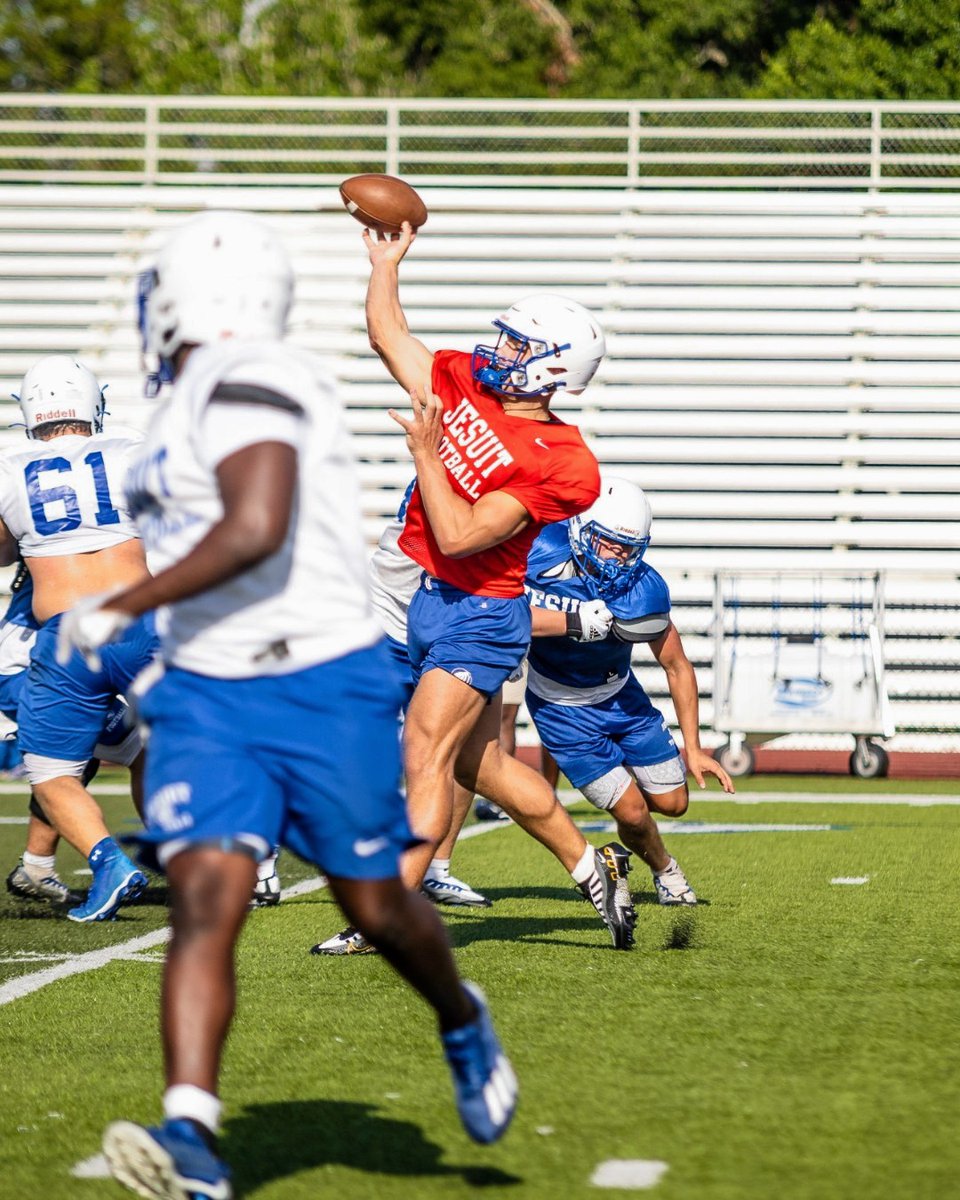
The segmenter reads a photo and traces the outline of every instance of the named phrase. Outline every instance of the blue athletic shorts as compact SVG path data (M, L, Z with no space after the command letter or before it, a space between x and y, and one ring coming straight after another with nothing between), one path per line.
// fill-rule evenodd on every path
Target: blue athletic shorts
M382 879L398 877L400 854L420 841L412 835L398 786L401 773L396 721L401 695L396 671L383 643L295 673L248 679L218 679L172 668L138 701L139 715L150 731L146 773L146 831L140 841L153 844L160 862L196 843L241 842L260 858L280 843L332 876L353 879Z
M26 679L27 669L23 669L10 674L0 676L0 711L10 720L16 720L20 697Z
M399 679L399 684L402 690L401 712L405 713L415 690L415 683L408 650L406 645L386 634L385 642L390 658L396 669Z
M623 688L611 698L596 705L578 706L554 704L539 698L528 687L525 698L527 707L541 739L573 786L582 788L618 766L646 766L673 758L679 752L661 714L653 705L632 674Z
M527 653L531 634L531 614L526 595L510 598L474 596L432 577L426 577L411 601L408 616L408 650L415 681L430 669L441 668L489 697L495 695L509 676L515 672Z
M101 648L101 668L91 671L77 651L64 667L58 664L55 655L59 614L44 624L38 632L18 705L19 742L22 752L71 761L85 760L91 757L103 731L111 725L118 693L125 693L134 677L152 661L159 648L152 614L148 614L129 626L120 639Z

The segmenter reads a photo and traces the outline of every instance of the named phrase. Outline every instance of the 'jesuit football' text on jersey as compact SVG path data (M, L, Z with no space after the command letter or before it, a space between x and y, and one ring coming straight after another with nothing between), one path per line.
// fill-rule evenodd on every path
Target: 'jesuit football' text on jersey
M24 558L53 557L99 551L140 536L125 501L124 483L132 456L137 452L140 439L111 432L91 436L67 435L46 441L32 440L0 457L0 516L18 543Z
M274 342L223 342L193 350L166 403L157 411L128 482L130 502L155 571L183 559L224 515L215 472L220 462L247 446L266 441L286 442L299 452L299 484L286 540L275 554L235 578L171 606L169 627L164 637L164 658L179 668L216 678L242 678L293 673L373 644L382 636L369 599L358 480L342 410L332 379L314 355Z
M600 641L578 642L566 637L533 637L529 655L528 688L543 699L559 704L582 705L596 704L619 692L630 675L632 644L621 640L612 632ZM577 610L582 602L598 598L595 585L576 571L571 552L567 521L547 527L537 538L530 553L527 571L526 591L531 607L567 612ZM617 620L632 623L653 617L659 634L667 628L670 605L669 590L663 578L650 565L643 563L632 585L622 594L605 600Z
M494 547L456 559L445 557L440 551L427 520L418 488L412 494L399 547L433 576L475 595L507 598L521 595L527 554L537 533L546 525L576 515L591 506L599 495L599 467L577 428L554 417L544 422L509 415L492 393L475 383L471 374L469 354L443 350L434 355L432 387L444 404L444 432L438 450L455 493L473 504L488 492L503 491L515 497L533 518L530 524L514 537Z

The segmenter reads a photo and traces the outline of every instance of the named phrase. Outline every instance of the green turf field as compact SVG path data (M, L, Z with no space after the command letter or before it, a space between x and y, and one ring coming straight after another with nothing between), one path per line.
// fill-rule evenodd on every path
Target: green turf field
M601 1165L617 1159L667 1164L651 1194L676 1200L921 1199L959 1195L960 1051L960 784L763 777L741 783L743 803L693 798L691 813L665 837L703 901L694 912L659 908L643 865L630 877L638 900L637 948L630 954L613 952L606 932L548 854L515 828L498 826L460 846L454 870L496 900L490 911L444 911L462 970L485 987L522 1087L514 1128L498 1146L479 1149L460 1132L448 1078L428 1012L378 958L318 959L306 951L343 924L325 890L306 891L251 917L239 954L241 1000L222 1081L227 1117L223 1148L235 1171L238 1195L263 1200L444 1198L474 1195L544 1200L604 1195L590 1180ZM81 1200L129 1195L96 1171L101 1128L114 1117L156 1120L161 1086L157 1009L164 914L161 883L141 903L105 926L77 927L32 906L0 900L0 1119L0 1196ZM0 865L6 875L22 846L23 826L2 823ZM570 809L597 845L609 839L589 805ZM42 973L105 962L20 995ZM102 799L115 829L129 817L129 802L115 796ZM8 788L0 796L0 817L21 815L23 798ZM285 887L312 876L308 867L281 859ZM62 876L82 887L78 859L62 853ZM948 803L913 806L911 796L939 797ZM901 803L862 803L880 793Z

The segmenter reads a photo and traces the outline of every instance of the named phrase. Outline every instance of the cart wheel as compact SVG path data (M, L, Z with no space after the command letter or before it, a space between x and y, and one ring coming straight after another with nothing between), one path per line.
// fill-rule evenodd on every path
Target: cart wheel
M738 751L734 751L729 742L725 742L715 751L714 756L716 760L731 777L745 777L753 774L755 767L755 755L750 746L744 740Z
M851 755L849 761L849 771L851 775L863 778L879 778L887 776L889 769L889 756L886 750L878 744L866 738L857 738L855 750Z

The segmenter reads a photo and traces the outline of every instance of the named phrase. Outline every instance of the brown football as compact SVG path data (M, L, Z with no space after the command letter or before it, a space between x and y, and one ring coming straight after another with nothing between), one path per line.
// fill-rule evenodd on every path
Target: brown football
M428 213L425 205L416 191L404 181L396 177L383 174L364 174L349 178L340 185L340 194L346 208L361 224L385 233L399 233L402 221L408 221L415 230L426 222Z

